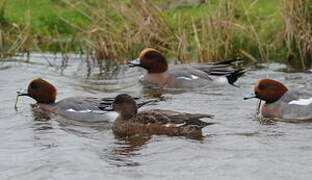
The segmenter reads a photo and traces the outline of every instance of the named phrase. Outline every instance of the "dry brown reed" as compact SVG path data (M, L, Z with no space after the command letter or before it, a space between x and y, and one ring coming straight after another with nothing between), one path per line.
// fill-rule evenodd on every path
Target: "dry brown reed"
M67 53L74 52L84 53L89 69L98 64L100 73L107 70L118 63L126 63L129 59L136 58L142 49L148 47L156 48L171 57L185 63L194 62L202 63L227 59L242 56L253 61L266 60L274 57L277 51L283 47L277 29L267 29L270 17L263 17L252 14L250 9L258 2L257 0L247 3L243 0L231 1L226 0L212 1L203 1L200 8L193 8L202 12L188 18L183 9L173 10L171 16L168 9L161 9L153 0L94 0L90 1L76 0L61 0L67 8L71 8L86 20L82 22L73 22L65 16L59 15L59 18L75 29L73 34L65 38L57 30L40 35L33 33L31 21L26 22L23 26L11 23L5 25L5 30L1 25L0 32L0 58L19 52L37 51L42 52L48 50L62 53L65 67L68 61ZM281 0L283 4L283 12L286 29L285 41L288 47L289 57L299 57L302 66L306 66L307 59L311 61L311 51L312 15L311 0ZM266 20L256 21L262 18Z
M201 17L199 22L192 22L193 31L193 35L195 40L195 51L197 55L198 62L206 62L219 60L228 58L234 55L232 45L232 37L234 36L235 24L234 20L235 20L234 16L235 6L233 2L224 0L220 0L215 13L209 14L205 14Z
M172 28L165 19L161 11L153 2L142 0L120 1L112 1L108 0L109 3L97 3L91 5L85 2L74 3L68 0L62 0L67 4L91 20L91 24L86 27L79 26L83 33L87 34L86 43L86 51L90 56L94 56L100 65L103 60L118 60L124 62L131 58L136 58L140 50L146 47L153 47L173 56L184 62L196 61L201 62L208 62L232 57L237 55L232 45L232 38L234 35L235 20L234 15L235 8L234 3L224 0L220 0L215 13L208 13L203 15L195 20L192 20L191 24L187 23L183 16L178 14L174 17L177 23L177 28ZM77 27L76 23L73 27Z
M312 63L312 0L282 0L283 10L283 15L285 27L285 40L288 50L288 58L291 60L296 58L300 60L301 66L305 69L307 65Z
M14 55L21 54L27 54L27 57L29 57L29 52L31 45L32 41L31 36L29 30L29 25L25 26L26 27L21 27L16 24L11 24L13 25L8 25L7 27L3 28L0 29L0 60L4 61L5 60L9 57L16 56Z
M0 26L0 61L4 62L10 57L15 56L18 54L24 56L26 53L27 60L29 60L30 51L33 41L33 37L31 31L31 26L30 21L26 21L25 25L22 26L15 23L11 23L7 22L4 16L5 14L5 1L4 1L0 3L0 19L1 17Z

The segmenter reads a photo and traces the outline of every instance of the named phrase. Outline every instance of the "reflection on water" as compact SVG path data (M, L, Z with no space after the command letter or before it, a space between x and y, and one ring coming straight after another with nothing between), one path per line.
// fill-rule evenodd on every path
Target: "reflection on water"
M117 166L138 166L141 164L132 159L134 158L132 157L138 156L140 155L139 151L142 149L145 144L151 137L149 136L133 136L131 137L124 137L126 138L115 137L116 141L114 142L113 146L108 149L105 149L101 155L100 155L103 160L107 161L111 164Z
M256 115L258 101L243 101L242 97L249 93L258 78L272 78L283 82L290 88L298 88L308 91L312 91L311 74L295 71L285 65L277 64L262 64L249 67L249 72L236 83L240 87L226 86L210 86L197 90L183 92L144 88L138 81L144 70L136 68L128 69L126 65L119 66L115 64L107 65L105 71L100 72L98 67L93 64L88 65L78 56L73 55L65 63L47 53L43 57L39 54L35 54L28 63L20 59L8 61L0 64L0 94L1 98L0 115L0 179L139 179L204 179L232 179L236 177L240 179L308 179L312 176L312 142L312 122L294 123L275 121L258 121ZM30 79L40 77L48 80L58 88L58 100L68 97L77 96L113 97L120 93L126 93L139 97L145 96L155 98L159 100L141 109L167 109L185 112L198 113L206 113L215 115L214 119L208 121L216 123L203 129L203 136L191 137L145 136L126 138L115 137L111 130L112 123L85 123L73 121L56 116L47 116L39 112L33 111L30 105L35 102L29 98L20 98L17 111L13 110L17 90L26 87Z

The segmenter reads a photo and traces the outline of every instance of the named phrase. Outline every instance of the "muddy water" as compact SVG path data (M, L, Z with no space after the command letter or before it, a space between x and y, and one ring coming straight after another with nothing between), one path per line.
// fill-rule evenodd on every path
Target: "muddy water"
M105 97L114 96L119 93L127 93L137 96L150 96L154 94L142 90L142 86L138 83L137 79L141 72L136 69L129 69L123 66L115 67L103 77L96 73L92 74L86 79L87 70L85 64L80 62L79 57L71 58L67 65L63 63L57 58L35 54L30 58L30 62L26 63L19 60L2 63L0 69L0 179L95 179L219 179L310 179L312 175L312 123L294 123L278 122L271 124L261 124L255 120L257 100L243 101L242 97L250 91L256 79L267 77L284 82L286 86L312 90L312 75L304 73L287 73L283 71L288 67L278 64L263 64L258 67L252 66L246 75L237 84L241 87L225 86L208 87L197 91L181 93L164 93L159 103L144 107L144 109L161 108L180 111L215 114L215 118L209 121L217 123L203 129L204 138L198 139L190 139L182 137L153 136L149 138L145 137L125 140L115 138L109 127L105 125L97 126L76 125L56 116L49 119L34 116L29 105L35 102L27 97L20 99L17 111L13 108L17 90L26 86L29 80L35 77L41 77L53 83L58 89L58 99L79 95ZM95 67L94 72L98 72Z

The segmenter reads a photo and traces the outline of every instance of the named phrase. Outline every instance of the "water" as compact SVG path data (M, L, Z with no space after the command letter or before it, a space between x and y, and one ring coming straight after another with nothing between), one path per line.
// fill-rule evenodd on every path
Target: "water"
M238 81L239 88L228 85L205 88L198 91L172 94L168 93L162 94L162 101L154 105L147 106L142 109L161 108L189 112L214 114L215 118L210 121L217 123L203 129L204 138L198 140L181 137L158 136L135 138L126 140L116 138L108 126L93 127L68 123L63 119L57 116L50 119L39 119L33 115L29 104L34 103L33 100L25 97L20 99L17 112L14 107L16 92L19 88L25 88L32 78L41 77L53 83L58 89L58 99L79 95L103 97L111 97L121 93L127 93L137 96L152 96L147 92L142 93L142 86L136 81L141 71L121 66L115 71L110 72L103 78L94 72L87 80L85 66L78 57L70 60L67 66L62 65L59 59L49 60L53 66L49 66L46 59L37 54L31 58L31 63L24 63L19 60L4 63L0 65L0 94L1 98L0 115L0 179L76 179L209 179L310 179L312 175L312 123L294 123L278 122L271 124L262 124L255 120L257 100L243 101L243 96L249 93L257 79L266 77L271 78L284 82L288 87L312 90L311 82L312 78L311 74L305 73L287 73L283 71L288 67L278 64L261 64L262 68L251 66L245 77Z

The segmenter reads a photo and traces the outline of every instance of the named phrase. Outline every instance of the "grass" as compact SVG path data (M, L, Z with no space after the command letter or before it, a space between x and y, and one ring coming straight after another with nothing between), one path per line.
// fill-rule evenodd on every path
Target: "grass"
M298 58L302 67L305 68L311 65L312 57L312 0L291 1L287 0L283 0L283 10L285 25L285 29L286 43L288 50L287 58L291 62L296 61Z
M312 50L303 46L311 47L308 42L300 41L294 36L298 31L290 32L290 26L285 28L285 22L290 22L290 18L304 18L295 13L287 13L287 7L292 6L290 2L309 1L307 0L202 0L199 5L191 6L182 6L161 9L159 5L176 0L143 1L139 0L19 0L0 0L0 5L3 4L0 10L0 24L2 33L6 39L1 42L10 48L0 48L2 53L13 47L15 51L59 51L65 54L70 51L76 52L81 51L97 61L100 65L108 60L115 60L121 62L136 57L144 47L154 47L168 55L176 58L184 62L205 62L222 60L239 56L262 62L271 60L285 62L291 57L303 67L307 66L306 60Z
M73 33L75 33L75 29L64 21L59 18L62 17L66 17L67 19L76 23L82 22L86 22L86 19L78 13L67 8L65 4L61 1L57 0L47 0L43 1L37 0L0 0L5 3L4 6L4 12L5 10L4 18L9 22L15 23L24 26L30 21L32 25L32 29L35 33L42 34L49 33L57 30L60 34L65 36L69 36Z

